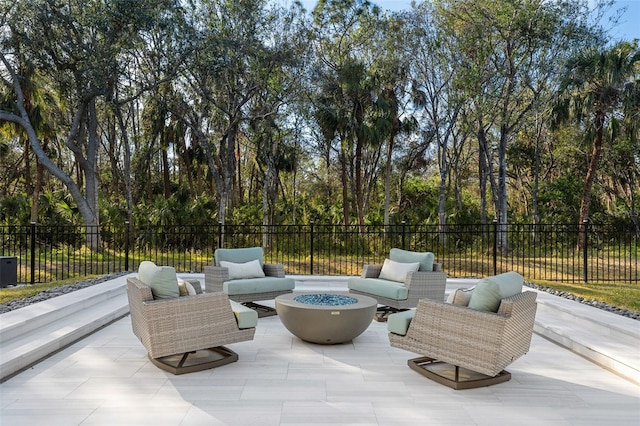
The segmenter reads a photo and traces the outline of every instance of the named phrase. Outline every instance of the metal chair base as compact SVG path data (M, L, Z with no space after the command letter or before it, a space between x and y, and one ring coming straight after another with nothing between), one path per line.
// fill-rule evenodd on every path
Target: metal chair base
M376 313L374 317L374 320L378 322L387 322L388 318L388 316L394 313L399 312L405 311L408 309L393 308L395 307L385 306L380 306L382 307L378 307Z
M238 354L223 346L211 348L158 358L150 358L151 362L159 368L169 372L175 375L190 373L218 367L238 361Z
M258 317L260 318L278 315L275 309L268 306L263 305L252 302L243 302L242 305L249 308L254 310L258 313Z
M456 390L472 389L476 388L489 386L505 382L511 380L511 374L505 370L492 377L427 357L420 357L408 360L408 365L411 369L428 378L436 382Z

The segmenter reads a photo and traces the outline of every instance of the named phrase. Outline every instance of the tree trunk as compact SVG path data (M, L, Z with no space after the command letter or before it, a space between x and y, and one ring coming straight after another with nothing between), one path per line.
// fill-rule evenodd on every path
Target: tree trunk
M161 149L162 166L163 186L164 199L169 199L171 195L171 190L170 177L168 156L167 147L163 146Z
M349 221L349 206L348 189L347 166L347 158L345 150L345 143L341 143L340 160L341 176L342 190L343 212L343 224L348 227Z
M97 164L98 156L98 151L100 146L98 134L98 122L96 106L96 99L94 98L88 103L87 114L88 121L87 136L87 155L86 161L81 161L80 164L84 173L86 185L86 199L91 213L83 216L87 233L87 245L93 250L99 249L101 245L99 231L99 185Z
M44 168L36 158L36 178L33 190L31 211L30 216L30 220L33 224L38 222L39 203L39 199L42 187L43 180L44 174ZM46 141L45 144L46 147Z
M599 159L601 154L604 132L604 112L597 112L595 119L595 124L596 132L593 143L592 151L586 177L579 215L579 230L581 235L585 231L584 224L589 218L589 214L593 184L597 170ZM583 239L579 236L577 244L577 248L580 250L584 249L583 244Z
M498 150L498 157L499 161L498 172L498 196L497 203L498 209L499 243L499 251L504 254L508 251L507 229L508 219L507 181L506 146L507 148L507 130L505 125L501 125L501 129L500 142Z
M487 213L487 191L488 169L486 150L486 141L481 121L478 126L478 131L477 135L479 144L478 161L479 185L481 223L483 224L487 223L488 216Z
M387 146L386 159L385 165L384 190L384 223L385 228L389 226L390 214L389 212L390 208L390 195L391 173L391 164L392 156L395 134L392 134L389 139Z
M364 228L364 208L363 197L362 170L363 143L359 137L356 143L355 174L355 191L356 207L358 219L358 224L361 230L365 229Z

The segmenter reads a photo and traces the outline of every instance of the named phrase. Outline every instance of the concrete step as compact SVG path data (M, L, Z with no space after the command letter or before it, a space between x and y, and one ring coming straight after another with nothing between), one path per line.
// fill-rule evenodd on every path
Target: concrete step
M536 333L550 340L635 383L640 385L640 322L636 320L625 317L580 303L543 292L538 292L538 307L534 329Z
M126 293L126 276L66 294L0 315L0 383L16 373L117 319L127 315L129 311Z
M109 299L122 294L125 288L124 282L119 281L107 281L100 285L96 285L37 303L3 314L0 326L0 335L3 341L10 340L52 323L96 304L101 304Z

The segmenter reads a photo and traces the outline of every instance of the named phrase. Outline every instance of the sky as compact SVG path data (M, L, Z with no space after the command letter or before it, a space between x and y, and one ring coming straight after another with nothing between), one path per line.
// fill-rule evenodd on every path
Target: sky
M626 10L619 22L619 25L611 30L611 35L614 42L621 39L631 40L635 38L640 39L640 0L617 0L611 11L624 7ZM383 9L394 11L411 8L411 0L370 0ZM300 0L306 10L311 10L315 7L317 0ZM605 21L605 27L608 27Z

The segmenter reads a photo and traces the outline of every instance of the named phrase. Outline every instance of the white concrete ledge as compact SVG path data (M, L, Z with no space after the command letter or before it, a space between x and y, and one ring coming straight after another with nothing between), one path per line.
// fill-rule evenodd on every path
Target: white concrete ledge
M0 315L0 382L35 363L106 325L128 314L129 310L126 294L126 277L119 278L95 285L12 311Z

